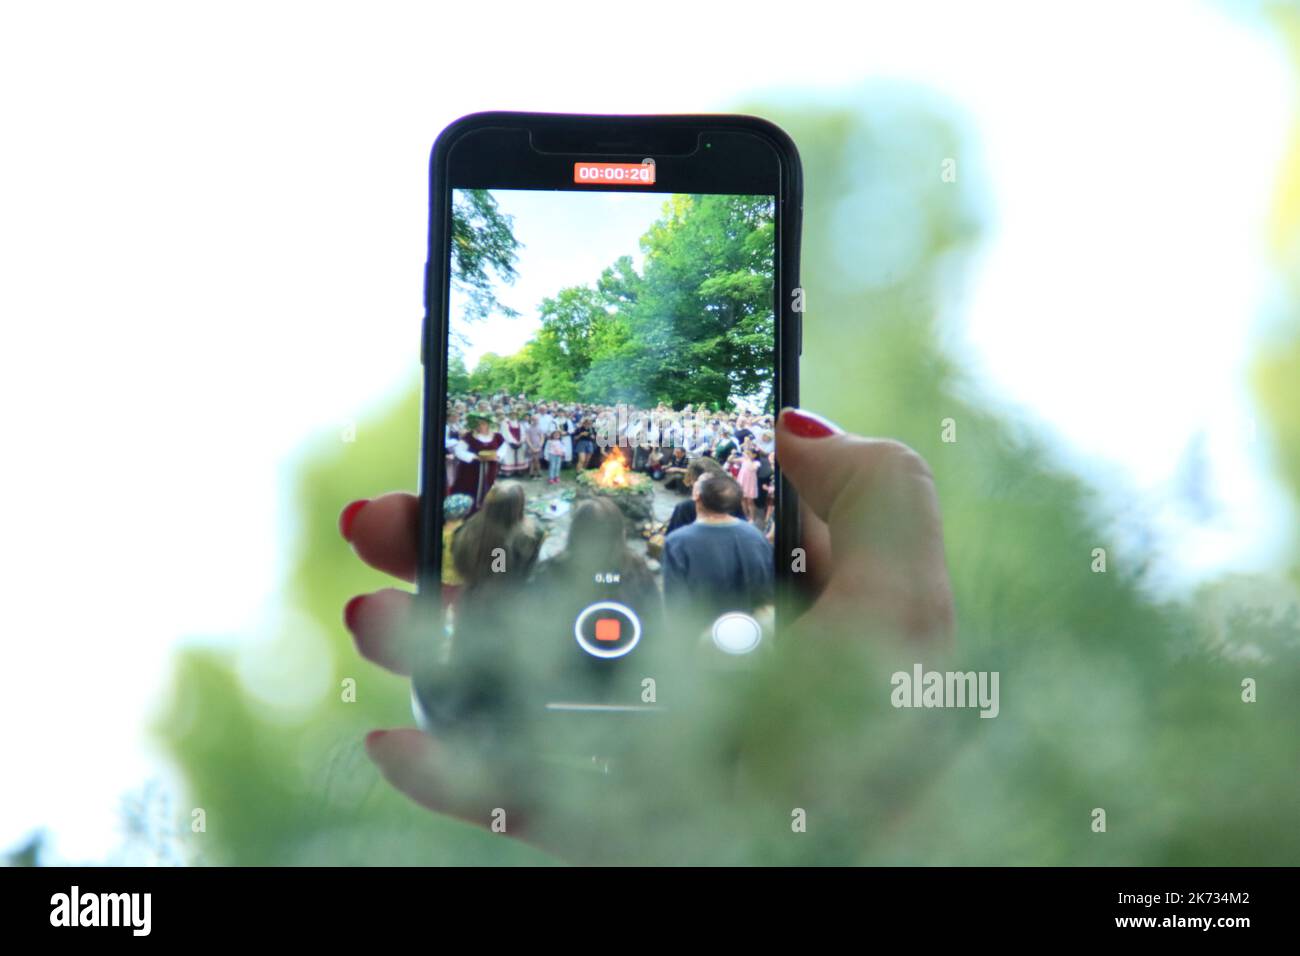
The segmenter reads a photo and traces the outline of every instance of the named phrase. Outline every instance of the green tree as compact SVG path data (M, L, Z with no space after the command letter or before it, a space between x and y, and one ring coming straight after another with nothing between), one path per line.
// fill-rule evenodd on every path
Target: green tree
M452 353L448 358L447 375L448 390L453 394L461 394L470 390L470 375L466 368L462 355Z
M774 365L773 202L765 197L706 195L674 197L666 206L665 214L641 241L645 255L644 290L633 313L633 331L643 346L632 375L645 374L653 392L675 404L707 402L727 403L732 397L759 395L769 388Z
M513 217L500 212L496 202L489 191L484 189L453 190L451 241L451 276L453 287L465 295L468 303L465 313L459 317L467 321L481 320L494 312L507 317L518 317L518 312L501 303L494 292L493 274L501 281L511 285L516 277L517 249L522 245L513 235Z
M537 362L531 394L541 398L648 404L664 401L679 407L689 402L726 406L736 397L768 397L774 362L773 204L767 197L709 196L676 196L665 202L662 217L650 227L640 243L646 258L644 275L638 275L629 256L620 257L590 286L567 287L540 303L541 330L528 347L528 358Z
M599 291L587 287L577 286L563 289L553 297L543 299L539 311L542 328L538 339L544 360L561 365L576 380L580 380L590 367L597 338L603 326L613 320L606 301Z

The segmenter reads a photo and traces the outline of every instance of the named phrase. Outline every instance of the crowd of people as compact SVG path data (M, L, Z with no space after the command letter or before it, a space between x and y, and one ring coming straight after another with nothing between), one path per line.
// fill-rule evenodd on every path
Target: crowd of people
M676 411L663 404L649 410L630 406L530 401L523 397L469 395L453 397L448 403L445 431L448 494L467 494L472 499L471 514L481 508L490 489L499 478L545 479L550 484L559 483L566 468L581 471L597 467L616 446L633 470L665 482L666 487L686 491L687 466L702 459L717 463L741 485L743 514L766 531L770 522L775 448L772 416L738 411L723 412L689 406Z
M566 608L597 600L616 600L636 610L648 634L662 629L676 607L714 616L729 611L752 612L771 603L773 580L775 449L772 416L742 409L723 411L688 406L677 411L663 404L654 408L536 401L519 396L455 395L448 403L445 435L447 476L444 506L444 596L463 626L493 627L491 609L520 593L557 597ZM628 524L620 508L606 496L584 497L574 507L563 552L539 561L543 531L526 511L528 482L560 483L566 468L578 472L598 468L610 454L618 454L629 468L684 495L666 524L660 556L661 577L627 541Z

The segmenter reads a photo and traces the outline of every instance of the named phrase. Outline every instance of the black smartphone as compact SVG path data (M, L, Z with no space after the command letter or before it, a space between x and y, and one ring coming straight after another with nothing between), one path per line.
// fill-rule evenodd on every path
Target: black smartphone
M793 140L771 122L745 115L586 115L492 112L464 116L444 130L433 146L423 348L424 369L418 586L424 611L413 696L417 719L434 732L488 726L517 742L513 729L526 724L600 729L576 744L548 728L546 747L610 750L628 724L642 724L710 685L699 675L733 674L777 640L796 559L799 511L775 463L774 426L781 407L797 405L802 302L798 279L803 175Z

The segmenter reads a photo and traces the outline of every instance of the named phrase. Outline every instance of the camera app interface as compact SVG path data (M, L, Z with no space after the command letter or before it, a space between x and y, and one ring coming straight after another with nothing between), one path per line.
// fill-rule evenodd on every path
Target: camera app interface
M441 575L446 637L453 657L535 655L548 679L551 699L620 700L626 696L615 675L643 655L749 654L771 636L776 473L774 460L775 250L774 197L768 195L686 194L584 190L459 189L453 190Z

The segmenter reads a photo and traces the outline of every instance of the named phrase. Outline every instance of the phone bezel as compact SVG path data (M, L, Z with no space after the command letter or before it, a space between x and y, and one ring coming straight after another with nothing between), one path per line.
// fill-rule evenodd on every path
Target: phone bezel
M446 360L449 328L451 190L458 188L550 189L611 191L606 187L572 183L573 161L639 162L648 156L656 161L656 184L620 185L617 190L634 192L768 194L775 195L775 328L774 386L776 411L799 404L799 359L802 349L801 312L795 311L799 272L803 188L801 160L792 138L769 120L741 114L603 115L493 111L467 115L448 126L435 141L430 164L430 228L424 292L425 312L421 348L424 371L421 409L420 500L417 589L424 599L441 597L442 508L429 506L445 495ZM798 609L799 577L793 570L793 554L799 543L799 502L778 464L775 564L777 630Z

